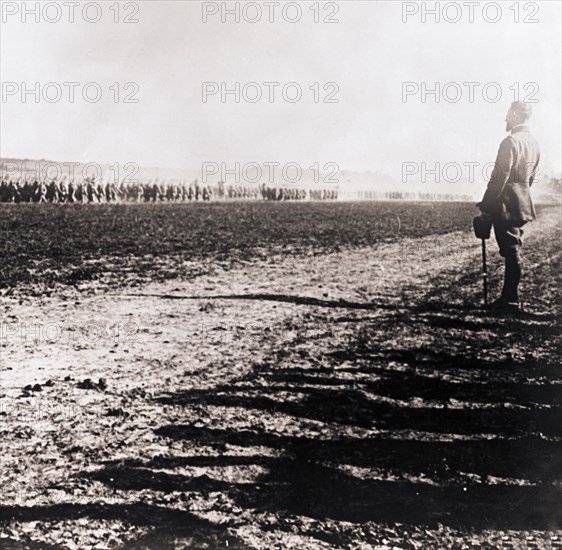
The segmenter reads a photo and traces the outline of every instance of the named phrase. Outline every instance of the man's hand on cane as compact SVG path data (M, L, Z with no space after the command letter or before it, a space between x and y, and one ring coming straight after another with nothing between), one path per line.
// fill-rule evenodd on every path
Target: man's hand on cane
M483 286L484 302L485 308L488 304L488 292L486 246L486 240L490 238L491 230L493 224L492 217L485 212L481 211L480 215L474 218L473 223L474 231L477 238L481 240L482 250L482 270Z

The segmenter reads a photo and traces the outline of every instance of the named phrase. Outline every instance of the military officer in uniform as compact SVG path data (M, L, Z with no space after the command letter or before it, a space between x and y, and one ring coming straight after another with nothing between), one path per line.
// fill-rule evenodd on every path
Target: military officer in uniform
M482 201L477 205L481 211L481 217L490 221L493 225L501 256L505 259L505 276L501 297L493 303L492 309L504 311L517 311L520 307L518 288L522 273L521 260L521 250L524 225L537 217L530 195L530 188L537 176L540 157L540 149L537 141L531 133L527 123L532 113L531 104L517 101L512 104L506 116L506 131L511 133L501 143L493 172Z

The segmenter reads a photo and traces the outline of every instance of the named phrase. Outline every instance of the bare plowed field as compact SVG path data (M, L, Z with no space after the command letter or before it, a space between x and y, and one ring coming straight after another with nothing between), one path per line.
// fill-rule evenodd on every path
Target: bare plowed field
M3 549L164 548L559 548L562 540L562 374L560 368L560 209L544 207L525 235L524 312L509 316L481 310L480 246L469 230L475 207L461 204L241 204L104 206L13 205L0 208L1 284L1 467L0 544ZM491 294L497 296L502 268L495 243L489 242Z

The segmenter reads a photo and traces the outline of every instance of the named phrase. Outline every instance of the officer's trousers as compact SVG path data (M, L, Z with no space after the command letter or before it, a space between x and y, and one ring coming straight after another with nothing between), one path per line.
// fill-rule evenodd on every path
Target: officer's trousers
M508 302L519 302L519 294L518 289L521 278L522 270L521 248L523 243L523 223L515 225L511 222L501 221L494 221L494 231L501 255L505 260L505 271L504 282L501 297Z

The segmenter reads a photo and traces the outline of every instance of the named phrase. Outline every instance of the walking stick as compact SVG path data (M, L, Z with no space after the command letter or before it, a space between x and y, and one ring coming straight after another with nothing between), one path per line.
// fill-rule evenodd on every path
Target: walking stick
M483 285L484 305L487 306L488 304L488 280L487 267L486 244L486 239L482 238L481 240L482 248L482 271Z
M488 304L488 276L487 267L486 244L486 240L490 238L492 223L490 219L486 217L479 216L473 219L473 223L474 231L477 238L481 240L482 254L482 274L483 284L484 304L485 308Z

